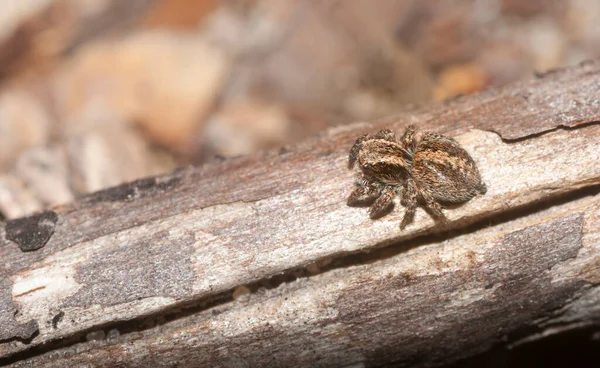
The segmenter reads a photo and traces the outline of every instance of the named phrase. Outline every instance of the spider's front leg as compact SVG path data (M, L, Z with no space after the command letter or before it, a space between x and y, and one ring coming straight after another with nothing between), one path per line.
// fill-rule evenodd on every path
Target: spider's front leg
M382 216L386 213L390 206L393 202L393 198L395 197L396 193L393 186L385 186L381 194L375 201L372 205L369 213L371 220Z
M375 183L369 181L362 178L358 183L358 187L351 193L347 200L347 205L354 205L362 203L366 201L371 200L380 196L381 192L380 186Z

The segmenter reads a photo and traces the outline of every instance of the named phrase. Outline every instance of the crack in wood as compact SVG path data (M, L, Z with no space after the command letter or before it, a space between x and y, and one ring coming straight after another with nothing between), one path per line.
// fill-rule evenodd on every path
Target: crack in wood
M533 139L547 134L561 130L570 131L581 129L585 128L592 125L596 125L600 124L600 120L591 121L571 126L572 125L559 124L553 128L549 128L545 130L516 138L504 138L500 132L493 130L489 130L492 132L498 134L504 143L511 144L521 142L527 140Z

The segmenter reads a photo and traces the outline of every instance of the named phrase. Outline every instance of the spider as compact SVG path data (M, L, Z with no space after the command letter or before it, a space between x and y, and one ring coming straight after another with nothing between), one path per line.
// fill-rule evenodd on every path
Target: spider
M357 188L348 197L348 205L355 205L373 200L370 210L370 217L374 219L386 214L396 196L401 196L400 202L406 209L399 228L404 229L414 218L417 202L421 202L429 213L444 224L448 221L442 210L441 204L459 203L467 201L479 193L485 194L487 190L474 161L468 153L453 139L434 132L423 132L421 138L417 140L415 127L410 124L401 138L397 139L390 129L380 130L375 136L365 134L357 139L350 151L349 158L349 167L358 170Z

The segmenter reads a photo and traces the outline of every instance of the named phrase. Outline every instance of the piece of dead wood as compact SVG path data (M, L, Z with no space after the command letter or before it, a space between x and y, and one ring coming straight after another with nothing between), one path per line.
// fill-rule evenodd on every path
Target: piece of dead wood
M442 364L481 352L501 341L514 344L565 329L600 324L600 236L599 230L600 138L600 62L590 62L523 83L405 112L393 118L336 128L298 146L201 167L181 169L169 175L139 181L93 194L69 205L51 209L58 216L53 232L43 248L25 254L10 240L0 247L4 282L0 284L0 362L24 366L74 366L92 363L96 366L288 366L300 364L310 366L408 364L423 365ZM347 169L347 153L357 135L386 127L401 131L409 123L455 136L477 162L489 192L447 212L453 234L441 228L420 208L413 224L400 232L401 205L381 220L370 220L365 209L348 207L344 202L353 185L353 173ZM4 237L26 243L15 236L33 221L7 222ZM265 291L260 286L285 281L294 276L307 276ZM111 330L108 340L86 342L86 336L102 336Z

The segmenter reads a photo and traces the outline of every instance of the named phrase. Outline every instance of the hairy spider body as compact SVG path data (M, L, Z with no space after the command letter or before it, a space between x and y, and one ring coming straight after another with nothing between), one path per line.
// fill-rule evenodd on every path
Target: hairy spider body
M421 139L416 139L416 128L410 125L398 140L390 129L382 130L374 136L366 134L358 138L350 151L349 164L357 169L359 177L356 188L348 197L348 204L353 205L369 200L374 200L370 210L370 218L378 218L387 212L397 194L401 197L400 203L407 208L400 226L403 228L413 220L418 201L423 203L428 211L437 219L446 223L447 219L442 210L441 204L450 203L461 203L469 200L479 193L484 194L486 189L476 165L470 155L453 139L434 132L423 132Z

